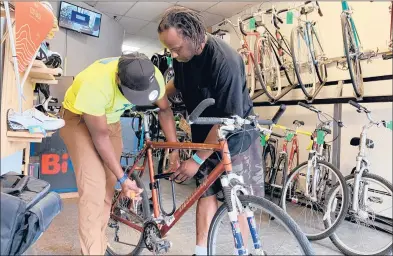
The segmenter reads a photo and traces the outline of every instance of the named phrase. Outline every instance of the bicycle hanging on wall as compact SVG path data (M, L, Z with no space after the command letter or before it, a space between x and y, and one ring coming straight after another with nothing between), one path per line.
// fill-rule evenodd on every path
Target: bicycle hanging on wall
M359 35L352 17L352 11L346 0L341 1L342 9L341 20L343 40L344 46L344 50L347 62L348 68L355 94L357 98L362 98L364 94L363 78L361 65L362 47Z
M324 85L327 79L327 68L325 63L326 59L322 44L315 27L316 22L307 20L307 15L317 10L319 15L323 16L321 9L318 2L308 1L303 5L293 8L299 11L298 20L299 25L294 28L291 33L291 49L296 76L299 84L308 101L312 101L320 91ZM305 20L301 19L305 15Z

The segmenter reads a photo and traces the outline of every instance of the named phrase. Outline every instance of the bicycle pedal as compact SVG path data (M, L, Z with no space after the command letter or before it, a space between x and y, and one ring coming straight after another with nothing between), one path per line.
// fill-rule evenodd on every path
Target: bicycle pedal
M160 240L156 242L155 251L154 249L155 254L159 255L163 254L168 253L170 248L172 247L172 243L169 241L165 239L160 239Z

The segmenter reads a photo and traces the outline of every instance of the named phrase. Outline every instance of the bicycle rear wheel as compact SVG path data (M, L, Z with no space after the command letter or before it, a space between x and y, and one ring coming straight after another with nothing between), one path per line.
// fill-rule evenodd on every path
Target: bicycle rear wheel
M132 223L137 226L142 230L144 223L150 216L150 209L147 192L142 181L138 175L138 171L131 174L131 179L135 181L138 187L143 189L141 196L143 198L134 205L130 199L125 197L121 197L121 191L116 189L112 202L112 213L108 223L108 227L106 229L106 235L108 239L108 246L106 251L108 255L139 255L145 246L142 232L129 226L125 222Z
M266 255L315 255L310 243L297 225L282 209L265 199L253 196L243 196L239 195L238 197L243 207L254 211L255 221L255 225L260 237L262 248ZM218 210L213 218L209 229L208 238L208 255L234 255L235 249L231 226L228 216L228 206L224 203ZM244 241L245 245L251 255L255 255L253 246L253 242L250 235L248 241ZM273 222L268 216L273 216L275 220ZM265 232L269 227L270 231Z
M298 82L302 90L306 97L312 98L315 91L315 86L317 82L319 82L315 66L313 62L313 58L307 42L306 35L306 28L300 26L293 29L291 33L291 41L290 39L292 56L295 72Z
M349 210L340 225L330 237L334 245L342 252L347 255L389 255L392 251L392 236L393 232L392 223L392 200L393 190L392 183L377 175L369 173L363 173L362 177L359 184L359 210L355 212ZM352 204L355 178L354 175L350 175L345 178L350 194L350 205ZM336 202L329 199L339 198L336 194L338 189L333 189L327 198L335 205L340 205L341 201ZM329 218L325 221L325 225L330 226L336 216L334 215L329 215ZM365 191L365 184L368 187L366 196L364 195ZM365 196L367 201L362 200Z
M255 62L258 69L255 66L257 78L261 81L259 75L259 71L262 77L264 83L261 82L261 86L265 93L271 100L275 100L279 96L281 92L281 79L280 66L278 62L271 42L269 37L260 37L255 44L254 51Z
M316 198L312 198L306 193L307 189L306 185L308 162L303 162L296 168L292 172L289 176L283 190L281 202L283 210L288 213L301 228L309 240L319 240L327 237L334 232L344 217L347 210L349 201L348 196L348 192L344 178L338 169L331 164L325 161L317 160L316 168L312 167L309 174L308 194L312 193L313 186L312 182L315 174L317 173L315 191L316 189ZM327 200L326 194L331 190L333 185L337 180L340 199L343 203L341 204L338 213L338 217L333 221L331 226L326 227L323 220L326 219L328 214L335 214L327 211L326 199Z
M251 59L250 54L246 49L242 48L241 48L237 50L239 51L238 52L242 58L245 65L245 73L247 86L249 90L249 96L252 97L255 91L255 69L254 64Z
M344 45L345 54L347 59L348 68L352 82L353 87L355 93L357 97L362 97L364 93L363 80L362 71L360 61L360 49L357 43L357 37L354 33L355 28L352 25L351 18L345 13L341 13L341 20L342 30Z

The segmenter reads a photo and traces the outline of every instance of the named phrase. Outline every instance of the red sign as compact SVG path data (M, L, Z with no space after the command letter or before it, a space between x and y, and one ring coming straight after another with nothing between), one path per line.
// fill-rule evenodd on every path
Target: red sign
M68 169L68 161L69 157L68 153L65 153L60 156L59 154L51 153L49 154L43 154L41 157L41 173L44 175L55 175L59 173L61 170L61 173L66 173Z

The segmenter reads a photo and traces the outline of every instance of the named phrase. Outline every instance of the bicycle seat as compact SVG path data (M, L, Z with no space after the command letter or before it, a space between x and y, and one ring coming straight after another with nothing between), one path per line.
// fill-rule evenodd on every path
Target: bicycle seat
M350 145L355 146L359 146L360 144L360 138L358 137L353 137L350 142ZM366 139L366 147L371 149L374 148L374 144L373 140L369 139Z
M304 121L296 120L295 121L294 119L293 124L301 126L304 126L305 125Z
M145 111L157 109L158 107L154 105L142 106L136 106L136 105L131 109L134 111L141 112L145 112Z

